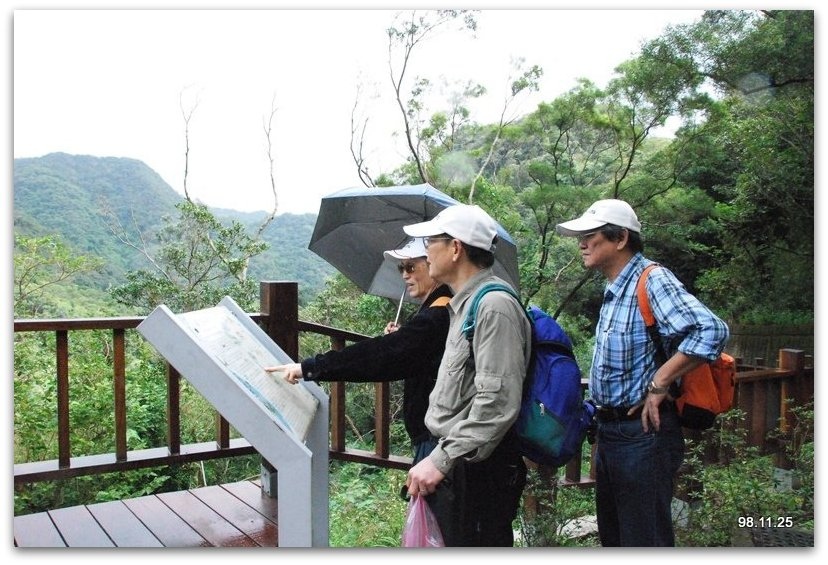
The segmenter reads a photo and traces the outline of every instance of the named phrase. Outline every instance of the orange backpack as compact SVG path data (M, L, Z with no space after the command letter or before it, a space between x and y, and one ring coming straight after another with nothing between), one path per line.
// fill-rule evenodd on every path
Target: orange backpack
M736 366L734 358L723 352L715 361L701 364L681 377L676 402L680 422L683 427L701 430L711 428L717 415L732 409L734 399ZM666 359L656 324L645 286L646 279L652 269L658 267L655 262L645 268L637 283L636 292L639 307L650 337L656 345L656 357L660 366Z

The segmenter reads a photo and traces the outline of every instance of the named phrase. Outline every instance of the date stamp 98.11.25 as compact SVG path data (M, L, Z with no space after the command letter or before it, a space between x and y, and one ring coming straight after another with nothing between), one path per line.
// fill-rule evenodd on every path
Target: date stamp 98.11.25
M737 521L738 527L741 528L790 528L794 527L793 518L789 516L740 516Z

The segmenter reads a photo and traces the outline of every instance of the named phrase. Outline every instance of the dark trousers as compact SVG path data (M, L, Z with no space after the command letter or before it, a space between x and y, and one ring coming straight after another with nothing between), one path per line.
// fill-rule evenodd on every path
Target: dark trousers
M663 402L660 408L660 429L657 433L652 427L644 433L640 419L605 422L598 421L596 459L596 506L599 535L602 547L647 547L675 545L671 508L676 474L682 462L685 442L673 403Z
M527 470L522 458L516 451L515 442L504 439L489 458L476 464L460 460L433 493L425 498L439 523L446 547L511 547L514 543L512 524L517 515L523 489L525 485Z

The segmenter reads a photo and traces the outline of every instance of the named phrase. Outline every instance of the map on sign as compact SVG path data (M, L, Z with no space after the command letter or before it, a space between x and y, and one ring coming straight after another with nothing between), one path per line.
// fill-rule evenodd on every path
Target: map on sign
M320 401L303 386L291 384L284 380L281 373L267 373L265 367L284 364L285 360L279 360L253 336L247 328L226 308L219 306L177 315L176 318L196 336L199 344L218 364L229 375L243 388L273 417L304 441Z

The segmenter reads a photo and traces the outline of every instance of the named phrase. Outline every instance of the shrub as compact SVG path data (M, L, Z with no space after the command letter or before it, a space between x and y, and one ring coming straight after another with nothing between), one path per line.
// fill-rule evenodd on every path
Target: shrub
M679 478L679 489L688 501L687 512L680 516L676 527L677 545L698 547L731 546L734 538L744 537L749 526L776 525L781 520L785 527L813 530L813 440L802 439L790 442L787 447L789 459L796 463L792 475L797 478L788 485L782 483L773 455L763 455L754 447L748 446L744 412L735 409L721 416L715 427L705 432L699 440L688 440L685 464ZM800 423L798 429L813 429L813 410L806 407L795 411Z

